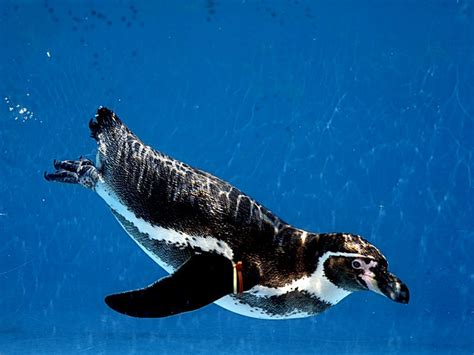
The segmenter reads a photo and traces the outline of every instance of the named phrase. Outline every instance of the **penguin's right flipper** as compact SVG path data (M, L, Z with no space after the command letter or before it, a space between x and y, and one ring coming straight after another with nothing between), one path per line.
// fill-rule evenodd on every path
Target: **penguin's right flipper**
M108 306L118 312L132 317L149 318L165 317L198 309L234 292L234 265L231 260L221 255L207 253L193 256L172 274L143 289L136 290L107 296L105 300ZM248 290L258 283L258 270L250 265L243 265L243 287L240 291Z

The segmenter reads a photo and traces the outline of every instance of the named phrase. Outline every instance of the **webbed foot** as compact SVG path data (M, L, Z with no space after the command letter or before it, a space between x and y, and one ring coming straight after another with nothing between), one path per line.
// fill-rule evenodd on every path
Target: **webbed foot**
M92 161L81 157L79 160L68 160L58 161L54 160L53 164L56 171L53 173L45 173L44 176L47 181L53 181L66 183L79 184L87 188L94 189L95 186L99 178L99 172Z

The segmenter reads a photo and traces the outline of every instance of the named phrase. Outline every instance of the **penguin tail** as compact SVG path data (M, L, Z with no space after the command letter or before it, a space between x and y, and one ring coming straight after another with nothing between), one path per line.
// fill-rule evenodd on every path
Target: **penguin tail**
M105 107L99 107L94 118L90 120L89 125L91 137L95 139L98 145L98 153L96 159L96 164L105 179L109 176L120 176L126 171L133 171L134 166L137 162L134 156L143 144L139 138L135 136L131 130L124 124L114 112ZM128 183L133 183L129 179Z
M107 134L115 131L119 131L128 130L122 122L114 112L107 108L102 106L98 108L95 118L91 119L89 123L89 127L91 132L91 137L98 141L101 139L101 134Z

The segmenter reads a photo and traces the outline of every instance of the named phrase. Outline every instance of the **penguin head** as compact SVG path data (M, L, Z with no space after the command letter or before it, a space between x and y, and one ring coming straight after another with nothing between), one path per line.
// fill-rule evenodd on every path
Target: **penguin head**
M377 248L359 236L350 234L338 234L335 238L340 239L338 243L330 243L330 249L322 256L320 261L323 265L324 274L334 285L351 292L364 290L368 290L382 295L396 302L403 303L409 303L409 291L407 286L397 277L388 271L388 263L386 259Z

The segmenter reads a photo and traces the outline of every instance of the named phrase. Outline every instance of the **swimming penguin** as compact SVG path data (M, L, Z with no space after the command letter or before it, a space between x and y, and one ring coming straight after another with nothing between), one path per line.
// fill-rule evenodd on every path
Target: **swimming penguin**
M388 272L388 263L379 250L360 236L347 233L313 233L291 226L250 197L221 179L171 158L146 145L130 131L114 113L102 106L89 124L91 135L99 144L95 163L86 159L54 161L55 173L44 173L47 180L81 185L94 191L106 201L117 220L143 251L170 274L145 288L107 296L104 301L114 310L133 317L164 317L194 310L213 303L236 313L255 318L274 319L300 318L318 314L336 304L354 291L369 290L381 294L396 302L408 303L409 291L406 285L394 275Z

